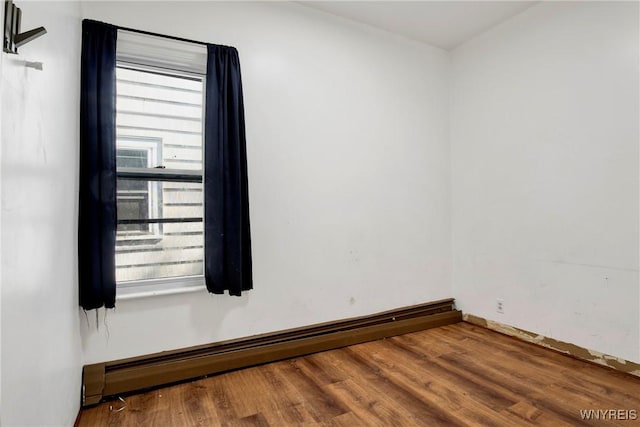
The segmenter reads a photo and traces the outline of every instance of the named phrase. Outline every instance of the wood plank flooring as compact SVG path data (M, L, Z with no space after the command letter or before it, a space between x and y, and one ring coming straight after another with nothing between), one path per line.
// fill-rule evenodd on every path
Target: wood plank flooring
M277 426L509 426L530 425L553 426L640 426L640 379L605 368L593 365L466 323L447 326L218 375L200 380L126 397L126 406L117 399L82 411L77 424L81 426ZM594 412L601 418L588 420L581 418L581 411L606 410L607 414Z

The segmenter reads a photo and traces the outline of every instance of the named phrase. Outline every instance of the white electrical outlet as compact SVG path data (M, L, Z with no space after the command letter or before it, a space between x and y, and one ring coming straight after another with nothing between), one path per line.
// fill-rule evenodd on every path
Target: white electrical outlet
M496 312L502 314L504 313L504 302L502 299L498 298L496 301Z

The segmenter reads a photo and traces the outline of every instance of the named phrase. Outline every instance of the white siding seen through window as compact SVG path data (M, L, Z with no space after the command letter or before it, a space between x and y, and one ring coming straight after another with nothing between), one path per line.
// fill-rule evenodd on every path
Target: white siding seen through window
M117 142L118 191L117 195L118 221L116 252L116 279L119 284L125 282L187 276L203 275L203 203L202 164L203 77L144 66L119 62L117 70ZM163 174L171 173L187 175L190 179L163 179ZM142 176L135 173L123 177L123 171L143 172ZM175 222L162 222L168 219Z

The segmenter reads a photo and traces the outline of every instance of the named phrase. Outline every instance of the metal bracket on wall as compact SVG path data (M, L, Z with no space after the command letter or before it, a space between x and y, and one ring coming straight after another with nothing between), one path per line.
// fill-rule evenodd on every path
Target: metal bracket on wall
M40 36L44 35L46 31L45 27L40 27L24 32L20 33L21 13L21 9L14 5L12 0L5 0L4 40L3 47L3 51L9 53L16 54L18 53L17 48Z

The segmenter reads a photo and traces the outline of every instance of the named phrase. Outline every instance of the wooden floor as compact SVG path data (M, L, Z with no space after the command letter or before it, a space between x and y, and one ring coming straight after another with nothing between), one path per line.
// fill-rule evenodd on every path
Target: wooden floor
M640 379L605 368L593 365L466 323L452 325L214 376L201 380L127 397L125 410L117 411L125 405L117 399L80 412L79 426L282 426L310 425L346 426L492 426L540 425L544 426L611 425L640 426ZM615 418L638 418L634 420L613 419L610 411L607 420L582 420L580 410L616 410Z

